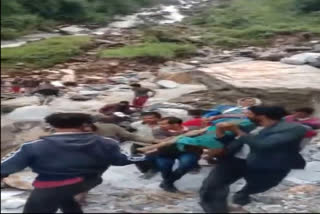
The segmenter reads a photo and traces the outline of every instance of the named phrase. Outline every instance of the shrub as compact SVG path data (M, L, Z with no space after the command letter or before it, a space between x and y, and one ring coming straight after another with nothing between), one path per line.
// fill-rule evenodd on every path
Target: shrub
M7 68L8 67L14 67L18 63L24 63L26 67L36 68L45 67L49 67L59 63L65 62L70 58L83 52L83 49L91 44L91 38L87 36L66 36L62 37L57 37L44 40L28 44L20 47L10 48L3 48L1 56L1 67Z
M195 52L196 48L192 45L187 44L169 43L145 43L143 44L126 46L126 47L119 48L113 49L101 50L99 54L100 57L111 58L130 58L147 57L156 58L169 59L180 56L191 54Z

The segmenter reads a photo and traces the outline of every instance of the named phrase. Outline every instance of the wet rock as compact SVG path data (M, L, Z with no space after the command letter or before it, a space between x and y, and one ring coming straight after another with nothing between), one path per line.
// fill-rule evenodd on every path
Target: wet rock
M45 131L44 127L45 127L43 123L42 122L32 121L18 121L20 122L13 121L8 119L7 116L4 116L1 121L1 158L5 157L11 152L18 148L22 143L32 140L36 139L40 136L49 134Z
M151 80L155 78L155 75L153 73L149 72L139 72L137 75L139 79L143 79L141 80L147 79Z
M69 98L72 100L77 101L87 101L92 99L92 97L80 95L73 95Z
M315 46L314 44L313 51L318 52L320 52L320 44L316 44Z
M283 58L281 61L282 63L294 65L301 65L306 64L310 62L314 63L317 62L317 58L319 58L320 57L320 53L303 53L301 54L294 55L292 56L287 58Z
M116 76L114 77L109 77L108 80L118 84L129 84L130 82L130 80L126 77L120 76Z
M90 31L88 29L82 28L78 26L74 25L73 25L71 26L70 26L62 28L59 29L60 32L68 35L83 34L89 33Z
M91 91L87 90L81 90L80 92L79 90L79 95L84 96L91 96L92 97L97 96L101 94L101 91L97 91L89 90Z
M51 84L56 87L60 88L64 88L65 87L63 83L60 81L52 81Z
M24 107L24 106L37 105L39 104L39 98L35 96L31 96L29 97L19 97L14 99L3 101L1 101L1 107L3 108L7 108L7 112L10 112L17 108Z
M306 170L310 171L319 172L320 172L320 161L315 161L307 163ZM320 181L320 178L319 179Z
M318 57L315 57L311 56L307 58L307 63L311 65L312 66L319 68L320 68L320 53Z
M67 98L61 97L63 98L58 98L52 101L51 103L51 107L53 111L58 112L84 112L89 113L97 111L97 109L99 109L107 103L109 102L102 102L104 101L96 99L80 102L71 100ZM111 98L110 101L111 102L113 102ZM120 95L116 95L114 96L118 96ZM121 98L120 96L119 100Z
M162 88L169 89L173 89L178 87L178 84L176 82L168 80L161 80L156 83Z
M320 183L320 172L318 172L307 170L306 171L302 170L297 170L292 172L291 172L286 179L288 181L290 181L297 184L315 184Z
M155 103L149 106L145 107L145 110L148 111L154 111L160 108L165 108L169 109L170 108L177 109L190 110L194 108L192 106L183 104L175 103L162 102L160 103Z
M43 121L45 117L55 112L49 107L47 106L26 106L24 107L18 108L13 111L6 116L9 120L18 121Z
M313 159L320 161L320 152L317 153L312 156Z
M297 47L299 46L293 46L291 47L287 47L285 50L288 52L304 51L308 51L312 50L312 47L303 46Z
M112 86L104 84L100 84L102 85L86 85L85 87L92 90L97 91L105 91L111 88Z
M259 54L258 53L257 59L261 60L274 61L279 61L286 56L286 52L283 52L279 51L277 52L266 52Z

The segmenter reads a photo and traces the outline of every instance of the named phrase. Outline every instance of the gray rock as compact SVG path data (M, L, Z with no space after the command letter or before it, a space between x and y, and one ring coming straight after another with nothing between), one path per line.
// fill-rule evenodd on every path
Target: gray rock
M316 58L320 57L320 53L304 53L295 55L292 56L287 58L283 58L281 61L282 63L296 65L301 65L305 64L309 62L313 62L317 59Z
M275 61L279 61L286 56L286 53L284 52L278 51L280 52L266 52L259 54L258 53L257 59L262 60Z
M85 87L91 90L98 91L104 91L109 89L113 86L107 85L89 85L85 86Z
M303 51L308 51L312 50L312 47L303 46L297 47L298 46L294 46L292 47L287 47L285 50L288 52Z
M130 82L131 81L127 78L122 76L114 76L116 77L111 77L107 79L118 84L129 84Z
M320 172L318 172L307 170L294 170L289 174L285 180L298 184L315 184L320 183Z
M151 79L155 78L155 75L151 72L140 72L137 74L139 79Z
M307 58L307 63L315 67L316 67L320 68L320 53L318 57L311 56Z
M307 163L306 169L305 170L309 171L320 172L320 161L315 161ZM319 179L320 181L320 178Z
M49 107L47 106L25 106L27 107L23 107L15 109L15 110L7 115L7 118L14 121L43 121L45 117L55 112Z
M74 25L70 26L62 28L59 29L61 33L67 34L68 35L81 34L85 34L91 32L88 29L82 28L78 26Z
M27 106L34 105L38 105L39 103L39 98L35 96L31 96L27 97L19 97L17 98L4 101L1 101L1 107L4 108L5 108L10 112L17 108Z
M313 50L316 52L320 52L320 44L316 44L315 46L314 44Z
M97 96L102 93L99 91L92 91L82 90L84 91L79 91L79 95L86 96Z
M313 155L312 156L313 159L320 161L320 152L317 153Z
M78 101L87 101L92 99L92 97L85 96L81 95L74 95L70 97L71 100Z
M160 80L162 81L158 81L157 84L162 88L169 89L173 89L178 87L178 84L176 82L168 80Z
M178 103L170 103L166 102L162 102L160 103L155 103L145 108L146 111L153 111L161 108L165 108L170 109L168 108L178 109L189 110L194 108L192 106Z

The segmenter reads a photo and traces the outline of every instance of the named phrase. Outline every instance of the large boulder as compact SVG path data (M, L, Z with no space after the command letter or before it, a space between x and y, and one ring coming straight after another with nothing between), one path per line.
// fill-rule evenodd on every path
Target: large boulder
M169 80L161 80L156 83L162 88L169 89L173 89L178 87L178 84L176 82Z
M157 78L157 79L162 80L168 80L173 81L180 84L191 84L196 83L193 78L190 72L159 72Z
M46 106L26 106L24 107L18 108L16 109L12 112L5 116L10 120L16 121L43 121L45 117L55 112L50 107Z
M282 63L296 65L300 65L309 64L309 62L313 63L317 60L316 59L320 57L320 53L302 53L300 54L294 55L290 57L284 58L281 61Z
M194 78L208 87L210 96L214 96L214 100L218 103L235 103L236 100L242 97L257 97L263 100L264 104L271 104L284 105L291 109L298 107L315 105L315 103L320 102L319 97L320 99L320 74L319 69L306 65L301 66L291 65L287 65L279 62L259 61L238 61L234 62L215 64L210 65L206 68L198 69L200 70L192 73Z
M39 138L41 136L46 135L48 134L45 128L45 124L43 122L33 121L21 121L17 122L17 121L10 120L6 117L4 117L1 121L1 158L3 158L11 152L16 150L18 148L25 142Z
M20 97L13 99L2 101L1 102L1 107L3 110L4 108L6 112L10 112L16 109L16 108L25 107L23 106L38 105L39 103L39 98L35 96L31 96L27 97Z
M319 56L313 57L315 56L311 56L307 58L307 62L308 64L318 68L320 68L320 53Z

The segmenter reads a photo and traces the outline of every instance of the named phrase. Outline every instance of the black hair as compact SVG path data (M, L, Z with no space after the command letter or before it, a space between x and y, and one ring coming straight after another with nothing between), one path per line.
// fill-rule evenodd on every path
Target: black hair
M129 104L131 103L128 101L121 101L118 103Z
M135 83L134 83L129 86L133 87L141 87L141 84Z
M162 118L161 121L168 121L168 123L172 125L175 124L182 124L183 122L184 121L179 118L175 117L164 117L166 118Z
M82 113L55 113L50 115L45 118L45 121L55 128L80 128L82 125L87 124L91 124L93 123L93 119L91 115Z
M142 112L141 114L142 118L144 116L153 116L159 119L163 118L162 117L162 115L160 113L156 112Z
M202 116L203 115L205 111L201 109L190 109L192 110L188 110L188 114L192 116Z
M301 108L295 109L295 112L303 112L308 114L311 115L315 112L315 109L310 107L303 107L305 108Z
M285 108L280 106L255 106L248 108L248 109L256 115L261 115L265 116L270 119L275 120L280 120L284 117L288 115L288 114Z

